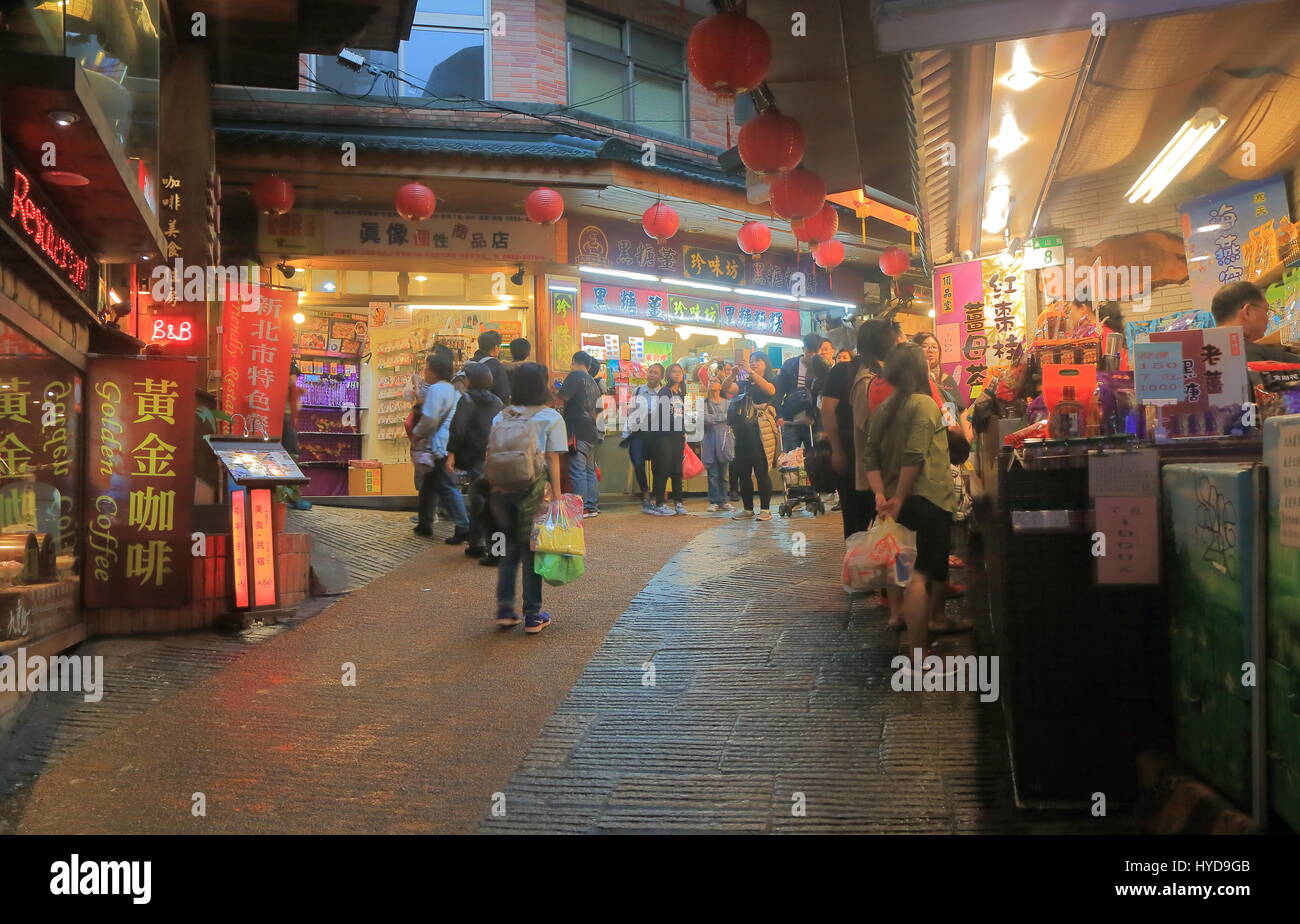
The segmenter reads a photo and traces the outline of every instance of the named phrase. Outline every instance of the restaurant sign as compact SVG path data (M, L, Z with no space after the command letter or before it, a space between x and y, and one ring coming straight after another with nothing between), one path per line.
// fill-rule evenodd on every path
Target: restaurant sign
M80 242L67 221L61 216L36 183L33 174L17 164L6 149L3 171L0 175L0 219L29 247L38 253L48 270L75 290L82 301L92 305L98 296L98 265L93 259L88 248Z
M280 440L282 435L294 334L292 316L298 306L296 291L259 286L253 301L255 311L245 311L242 301L227 299L222 306L222 365L221 409L230 415L243 415L242 427L237 423L231 432L261 435Z
M491 216L449 213L436 215L421 222L409 221L389 211L337 210L294 210L282 215L259 216L259 249L265 253L335 257L360 257L475 260L506 262L555 260L555 227L536 224L520 216Z
M190 517L193 495L196 365L192 360L173 358L91 357L88 368L86 498L88 508L86 549L82 562L85 605L89 607L153 607L182 605L190 601Z
M582 311L666 324L682 324L714 327L743 334L795 337L800 335L800 319L798 309L761 306L724 299L704 298L656 289L646 289L603 283L584 282L582 286Z

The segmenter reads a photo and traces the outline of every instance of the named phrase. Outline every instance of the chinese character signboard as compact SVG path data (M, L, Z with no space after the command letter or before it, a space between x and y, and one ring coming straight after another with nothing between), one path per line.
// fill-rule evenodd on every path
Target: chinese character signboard
M533 223L521 216L492 216L461 214L439 214L420 222L405 220L390 211L342 210L313 211L296 209L281 216L262 215L259 219L259 247L266 252L290 254L298 253L325 256L369 256L389 258L447 258L510 262L555 260L555 227Z
M579 349L579 322L576 284L550 284L548 299L549 310L542 322L548 327L550 344L549 369L558 375L570 367L572 354Z
M712 250L687 245L683 247L683 275L688 278L727 285L744 285L746 281L744 265L741 255L731 252Z
M988 344L985 321L982 260L938 267L934 273L935 328L942 350L942 370L957 381L963 399L972 400L980 393L987 378L987 364L984 359Z
M800 333L799 313L797 309L735 303L731 300L672 293L658 289L645 289L602 282L583 282L582 287L582 310L586 312L651 321L655 323L679 323L697 326L715 327L744 334L752 333L773 336L798 337Z
M192 506L195 417L195 363L184 359L92 358L88 368L86 494L87 539L81 567L87 607L180 606L190 600L190 514Z
M259 286L254 299L255 311L243 311L240 301L226 300L222 306L222 371L221 407L227 414L242 414L249 433L281 439L289 384L289 372L294 334L292 316L297 308L297 294L294 290L275 289ZM243 432L238 420L234 426L236 432Z
M1241 280L1256 281L1267 272L1300 257L1300 240L1297 236L1297 226L1291 223L1285 184L1281 174L1259 181L1250 181L1179 205L1193 307L1208 311L1215 292L1224 285ZM1280 300L1284 293L1280 290L1270 292L1270 332L1286 322Z

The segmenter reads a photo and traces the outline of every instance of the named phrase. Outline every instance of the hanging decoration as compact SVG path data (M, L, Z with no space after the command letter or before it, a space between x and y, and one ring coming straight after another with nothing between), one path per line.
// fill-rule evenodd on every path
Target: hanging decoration
M397 213L403 218L413 221L422 221L432 216L436 208L436 198L434 192L426 186L417 182L412 182L402 186L397 192L395 198L395 205Z
M816 214L822 207L825 201L826 189L824 181L816 174L802 167L798 167L787 173L774 177L770 184L770 202L773 213L778 217L789 220L804 219Z
M766 76L771 62L771 42L765 30L755 21L738 12L723 12L699 21L692 29L687 44L687 65L692 76L700 85L720 98L727 99L760 86Z
M760 221L748 221L741 226L737 233L737 242L740 250L748 255L757 256L767 251L771 244L771 229Z
M880 269L885 275L896 278L906 273L910 266L910 255L901 248L895 246L888 248L881 253L878 263Z
M753 117L741 127L738 138L738 153L746 168L758 174L777 174L786 173L798 166L805 152L805 134L799 122L793 118L770 110Z
M831 271L842 263L845 255L845 245L840 241L833 238L813 246L812 251L814 260L819 267Z
M564 210L564 201L559 193L551 189L543 187L535 190L528 195L524 202L525 213L529 220L542 224L553 224L562 217Z
M643 229L648 237L652 238L661 244L675 235L679 227L680 219L675 209L665 203L659 202L653 205L644 212L642 219Z
M828 202L824 202L820 210L807 218L794 220L791 224L792 232L798 241L811 244L818 244L834 237L839 227L839 216L834 206Z
M291 210L295 199L295 191L293 185L286 179L276 174L269 174L260 178L251 188L251 197L259 212L271 215L282 215Z

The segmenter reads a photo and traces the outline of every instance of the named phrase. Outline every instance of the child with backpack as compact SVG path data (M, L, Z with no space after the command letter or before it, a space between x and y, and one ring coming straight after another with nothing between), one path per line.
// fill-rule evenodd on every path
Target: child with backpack
M550 615L541 611L543 578L534 571L534 554L531 548L532 524L548 488L553 499L561 496L560 459L568 450L567 430L562 415L550 406L549 373L545 365L529 362L518 365L511 378L511 402L494 419L486 450L485 477L491 488L489 503L497 528L504 534L505 556L498 568L496 625L506 629L523 622L525 633L540 633L552 621ZM522 569L523 616L515 610L516 571Z

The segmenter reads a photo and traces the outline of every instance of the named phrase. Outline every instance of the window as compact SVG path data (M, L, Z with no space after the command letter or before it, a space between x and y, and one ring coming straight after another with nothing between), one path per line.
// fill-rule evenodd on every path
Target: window
M647 129L685 136L688 128L684 43L679 39L630 22L615 19L570 6L567 11L569 105L591 113L640 125Z
M309 85L314 89L331 89L358 96L372 92L380 96L430 97L449 100L484 99L487 95L489 13L485 0L418 0L409 40L402 42L398 52L350 49L381 71L395 71L400 79L374 75L366 70L354 71L338 63L335 56L317 55L309 75L315 82Z

